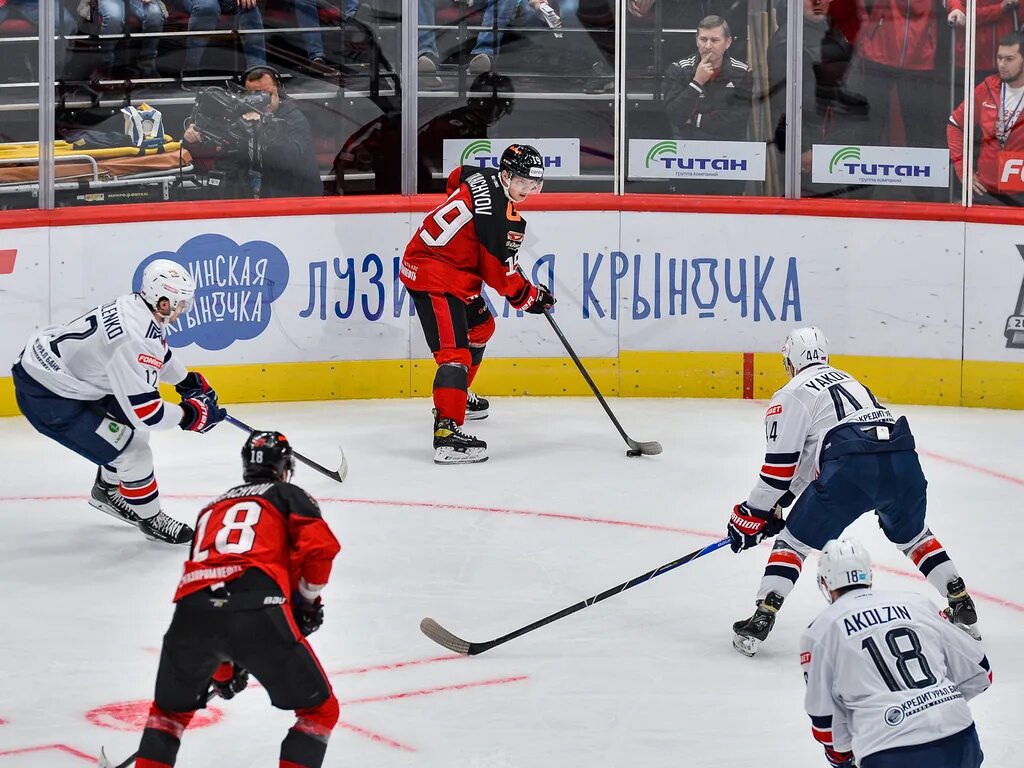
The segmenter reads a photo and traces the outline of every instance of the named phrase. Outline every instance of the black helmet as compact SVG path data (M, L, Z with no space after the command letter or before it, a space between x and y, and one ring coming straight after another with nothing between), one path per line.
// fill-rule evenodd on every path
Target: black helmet
M537 149L530 145L522 144L512 144L506 148L501 157L499 166L501 170L505 170L514 175L537 181L543 181L544 173L544 161Z
M468 105L483 116L488 125L492 125L496 123L503 117L511 113L514 105L512 81L508 76L489 71L477 75L469 89Z
M286 473L292 472L294 468L293 450L285 435L275 431L258 431L252 433L243 446L241 453L243 469L243 479L247 482L258 480L284 480Z

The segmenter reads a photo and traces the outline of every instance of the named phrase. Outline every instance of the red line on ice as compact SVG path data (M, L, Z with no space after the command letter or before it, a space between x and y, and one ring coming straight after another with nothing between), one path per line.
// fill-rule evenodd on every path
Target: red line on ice
M63 744L52 744L7 750L0 751L0 758L22 754L33 753L53 750L60 751L93 763L97 761L97 757L89 755Z
M526 680L528 676L521 675L509 677L447 685L369 697L341 701L341 706L348 706L356 704L398 700L418 696L432 695L438 693L462 690L479 687L504 684Z
M980 466L958 459L918 448L918 454L931 458L962 468L971 470L979 473L1015 484L1024 486L1024 478L1018 477Z
M415 752L417 749L377 733L345 721L338 721L337 727L344 728L373 741L405 752Z

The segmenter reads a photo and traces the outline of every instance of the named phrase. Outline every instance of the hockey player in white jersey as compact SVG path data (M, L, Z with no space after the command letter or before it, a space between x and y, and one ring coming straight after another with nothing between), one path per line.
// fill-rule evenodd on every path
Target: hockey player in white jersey
M926 483L916 452L914 438L905 417L895 418L866 387L849 374L829 366L829 343L820 329L809 327L790 332L783 346L783 364L791 380L775 394L765 414L766 454L757 482L745 501L734 506L727 529L734 553L755 546L765 538L780 534L770 555L756 597L755 614L733 624L735 649L751 657L771 631L782 602L794 587L806 556L837 537L864 512L876 510L883 533L914 563L933 586L948 599L950 618L976 635L977 610L952 560L925 523ZM797 500L785 522L781 511Z
M216 394L200 373L189 373L166 345L167 326L187 310L196 290L192 278L183 267L170 260L156 259L145 267L140 292L118 297L66 324L37 330L13 365L12 373L18 406L35 429L99 466L89 505L136 526L150 539L185 545L193 538L193 529L161 512L148 431L179 427L184 430L206 432L227 415L218 404ZM177 405L162 400L157 386L162 382L173 383L182 399Z
M982 645L948 621L925 597L912 592L873 591L870 558L863 546L853 538L828 541L819 556L818 583L830 606L818 616L802 635L800 661L806 683L805 709L810 718L813 738L823 745L829 764L841 768L884 768L978 768L984 758L967 701L989 688L993 677Z

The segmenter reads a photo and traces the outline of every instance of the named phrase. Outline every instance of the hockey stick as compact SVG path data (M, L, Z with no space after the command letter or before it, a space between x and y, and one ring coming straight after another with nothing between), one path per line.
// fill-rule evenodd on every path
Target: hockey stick
M347 459L342 448L339 445L339 451L341 451L341 461L337 470L330 470L306 457L293 449L293 453L294 457L304 464L313 469L342 484L347 476L348 468ZM243 422L228 413L225 418L229 423L250 434L257 431Z
M549 312L546 308L543 313L568 353L623 439L629 447L626 456L655 455L662 453L662 445L656 441L636 441L629 437L612 411L595 383L574 350Z
M424 618L420 624L420 629L427 637L450 650L463 655L476 655L562 618L692 561L728 544L730 538L726 537L682 557L643 574L528 625L493 640L479 643L465 641L444 628L431 618Z

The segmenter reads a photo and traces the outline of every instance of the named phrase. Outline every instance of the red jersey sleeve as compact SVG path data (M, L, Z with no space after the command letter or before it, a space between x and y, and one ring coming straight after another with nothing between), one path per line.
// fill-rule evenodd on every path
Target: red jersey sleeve
M316 501L303 490L295 486L286 486L289 506L288 526L291 543L290 559L291 585L294 590L300 578L312 585L328 584L334 559L340 551L340 545L322 516Z

